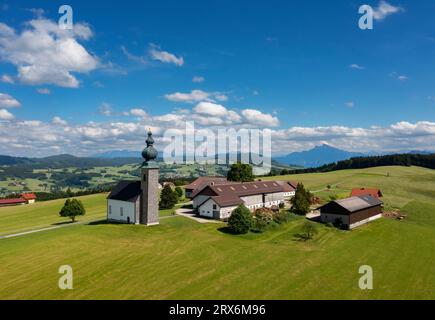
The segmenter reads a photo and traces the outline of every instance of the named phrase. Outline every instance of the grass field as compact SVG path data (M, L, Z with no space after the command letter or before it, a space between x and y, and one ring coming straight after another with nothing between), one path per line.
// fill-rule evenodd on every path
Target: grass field
M331 192L346 192L352 187L380 187L384 193L386 206L399 208L409 216L405 221L382 219L350 232L338 230L319 225L320 231L313 241L299 242L295 237L304 222L304 218L295 218L287 224L265 233L234 236L221 231L223 224L203 224L181 217L169 217L156 227L98 224L82 225L39 233L17 238L0 240L0 299L360 299L435 299L435 171L421 168L387 167L285 177L304 182L311 190L323 190L327 184L338 184L338 188L317 193L327 198ZM59 265L71 265L74 271L74 290L61 291L57 286ZM374 271L374 290L364 292L358 288L358 270L361 265L371 265Z

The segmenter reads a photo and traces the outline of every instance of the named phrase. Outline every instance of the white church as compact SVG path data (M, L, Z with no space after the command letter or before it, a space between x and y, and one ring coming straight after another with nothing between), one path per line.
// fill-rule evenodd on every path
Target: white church
M120 181L112 190L107 199L107 221L111 222L133 224L141 224L150 226L159 224L158 198L159 196L159 167L155 160L158 154L157 150L153 147L154 141L150 130L146 141L147 147L142 151L142 156L145 160L140 168L141 180L133 181Z

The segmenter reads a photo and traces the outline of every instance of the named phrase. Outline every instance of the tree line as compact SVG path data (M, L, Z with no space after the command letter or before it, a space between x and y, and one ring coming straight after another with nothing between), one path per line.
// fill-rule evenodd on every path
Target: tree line
M348 169L360 169L383 166L416 166L435 169L435 154L396 154L392 155L357 157L328 164L314 168L296 169L292 170L284 169L279 172L273 170L269 175L271 176L278 175L298 174L305 173L317 173L334 171Z

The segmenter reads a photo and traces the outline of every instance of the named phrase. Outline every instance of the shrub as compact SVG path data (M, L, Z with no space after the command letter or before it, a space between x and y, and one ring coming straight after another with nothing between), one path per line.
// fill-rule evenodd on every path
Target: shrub
M231 231L236 234L245 234L249 231L253 224L253 220L252 215L248 208L242 204L243 205L241 205L235 209L228 220L228 226Z
M285 207L285 203L281 202L279 205L279 209L284 209Z
M315 223L308 221L306 221L302 227L303 237L307 240L312 239L314 235L318 233L317 227Z
M178 185L175 189L175 191L177 194L179 199L183 198L184 194L183 189L179 186Z
M253 230L257 232L263 232L267 227L273 220L274 214L272 210L267 208L261 208L256 210L254 214L253 225Z
M276 223L281 224L285 223L289 221L289 212L282 210L280 211L275 213L273 218Z

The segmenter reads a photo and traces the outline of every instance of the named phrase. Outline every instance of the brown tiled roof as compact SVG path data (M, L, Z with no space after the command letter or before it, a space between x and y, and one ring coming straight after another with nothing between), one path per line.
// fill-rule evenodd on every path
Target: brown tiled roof
M258 181L254 182L232 184L214 185L208 185L197 194L197 196L210 190L216 195L210 197L220 206L223 207L234 205L238 205L243 203L242 197L260 194L276 193L281 192L285 192L282 185L275 181Z
M292 192L296 190L296 188L290 183L292 182L282 181L277 181L277 183L281 185L283 187L283 191L286 192Z
M222 184L229 183L227 179L224 177L200 177L185 187L185 189L195 190L201 188L201 189L207 185L212 183L217 184Z
M351 193L351 197L357 196L361 196L368 195L378 198L383 196L381 191L379 189L371 188L354 188Z

